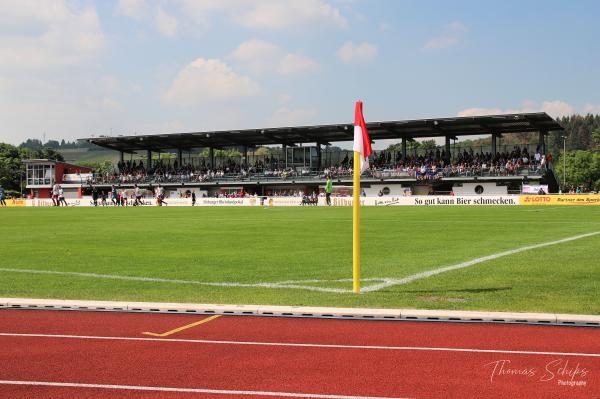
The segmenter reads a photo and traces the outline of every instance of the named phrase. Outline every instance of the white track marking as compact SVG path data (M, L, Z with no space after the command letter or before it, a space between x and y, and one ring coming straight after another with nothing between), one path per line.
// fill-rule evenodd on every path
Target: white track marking
M526 246L519 248L498 253L449 266L428 271L419 273L400 279L390 279L380 284L372 285L361 290L364 292L372 292L393 286L406 284L446 272L464 268L488 261L530 250L564 243L576 240L593 236L600 234L600 231L579 235L566 238L559 240Z
M156 342L179 343L211 344L218 345L262 346L313 348L352 349L398 351L423 351L446 352L485 353L510 354L535 355L562 356L589 357L600 358L600 353L556 352L494 349L458 348L405 346L356 345L300 343L272 342L244 341L216 340L152 338L108 336L90 336L55 334L37 334L15 333L0 333L0 336L9 337L43 338L60 339L98 340L129 341L147 341Z
M189 284L220 287L235 287L281 289L295 289L331 293L352 293L351 289L313 286L305 284L316 283L349 282L353 279L320 280L316 279L308 280L294 280L275 282L242 283L236 282L208 282L192 280L158 278L89 273L32 269L0 268L4 272L38 274L58 275L91 278L133 281L180 284ZM531 245L490 255L453 265L411 275L400 279L391 277L375 278L365 278L360 281L367 282L379 282L381 283L363 287L361 291L365 293L378 291L388 287L406 284L442 273L475 265L484 262L519 253L525 251L563 243L598 235L600 231L574 236L554 241Z
M204 388L187 388L167 387L147 386L125 385L99 384L59 382L33 381L5 380L0 380L0 385L13 385L36 386L66 388L108 389L113 390L141 391L164 392L193 393L231 395L260 396L303 398L326 399L402 399L402 398L363 396L356 396L329 394L299 393L263 391L237 390L208 389Z

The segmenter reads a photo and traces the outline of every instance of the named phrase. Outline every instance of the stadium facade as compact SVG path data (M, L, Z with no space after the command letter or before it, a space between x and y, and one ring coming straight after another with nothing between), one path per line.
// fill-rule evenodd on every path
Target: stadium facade
M126 154L142 154L143 159L135 166L147 171L157 168L156 154L168 153L174 156L173 166L169 160L169 168L186 165L190 170L197 168L208 170L224 169L215 156L215 150L236 148L242 155L238 162L244 165L243 173L208 173L201 178L197 173L146 173L130 178L118 175L101 177L93 174L91 170L71 165L42 160L27 160L27 185L32 197L45 198L49 193L49 188L56 182L62 183L66 198L77 198L87 194L92 185L107 191L112 185L124 189L132 188L135 184L144 189L151 189L159 183L172 195L186 196L194 192L201 197L213 197L241 191L262 196L280 193L309 193L321 191L328 175L332 177L338 195L351 195L352 173L329 173L345 163L344 151L330 152L331 143L347 142L353 140L353 124L325 125L127 136L85 138L90 143L119 152L120 158L119 167L132 164L126 161ZM546 137L549 132L565 130L546 113L519 113L515 114L373 122L367 124L372 141L384 140L388 143L397 140L400 150L393 154L387 154L387 162L370 171L361 181L361 188L366 196L397 196L410 194L451 193L459 195L502 195L519 192L522 184L546 184L552 192L558 192L558 183L550 162L522 165L509 173L504 167L467 169L455 163L462 156L450 142L461 136L491 136L491 144L485 154L493 159L500 152L498 143L504 135L536 132L538 139L530 151L547 156ZM409 159L426 159L409 150L409 142L425 138L443 140L444 144L430 154L437 160L409 171L393 166ZM259 161L264 168L266 160L270 169L255 170L250 166L258 162L253 150L263 146L274 146L280 149L277 157ZM201 149L208 149L208 155L201 165L194 164L191 154L198 154ZM36 171L41 168L54 168L49 173L50 179L36 180ZM430 170L429 165L434 163L445 167L434 167Z
M29 198L50 198L53 185L57 183L62 186L66 196L69 198L81 198L83 194L83 189L89 177L93 176L93 169L64 162L56 161L45 159L32 159L23 161L26 171L26 187L29 193Z

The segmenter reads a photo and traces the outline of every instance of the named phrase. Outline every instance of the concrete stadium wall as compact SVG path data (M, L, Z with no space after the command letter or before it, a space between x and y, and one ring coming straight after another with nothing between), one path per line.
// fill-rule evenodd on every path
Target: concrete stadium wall
M475 190L476 186L480 186L483 188L483 192L479 195L508 195L508 186L497 186L496 183L488 182L487 183L481 182L473 182L471 183L462 183L462 185L454 185L453 190L454 194L458 196L469 195L478 195Z

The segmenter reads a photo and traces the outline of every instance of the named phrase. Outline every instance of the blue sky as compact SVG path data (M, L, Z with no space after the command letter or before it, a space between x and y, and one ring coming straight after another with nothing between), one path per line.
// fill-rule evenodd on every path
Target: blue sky
M0 141L18 144L27 137L69 140L94 135L160 133L328 123L352 122L355 99L364 100L366 119L371 121L526 111L545 111L554 116L587 112L600 113L600 1L436 1L298 0L117 0L113 1L23 0L0 0Z

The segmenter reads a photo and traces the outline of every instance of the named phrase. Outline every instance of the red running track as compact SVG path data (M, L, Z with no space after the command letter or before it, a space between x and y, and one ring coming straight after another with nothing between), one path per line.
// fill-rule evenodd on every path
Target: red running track
M340 399L364 397L407 398L600 398L600 328L494 324L281 318L272 317L224 316L161 338L142 334L146 332L163 333L207 318L196 315L23 310L0 310L0 398L250 398L311 398Z

